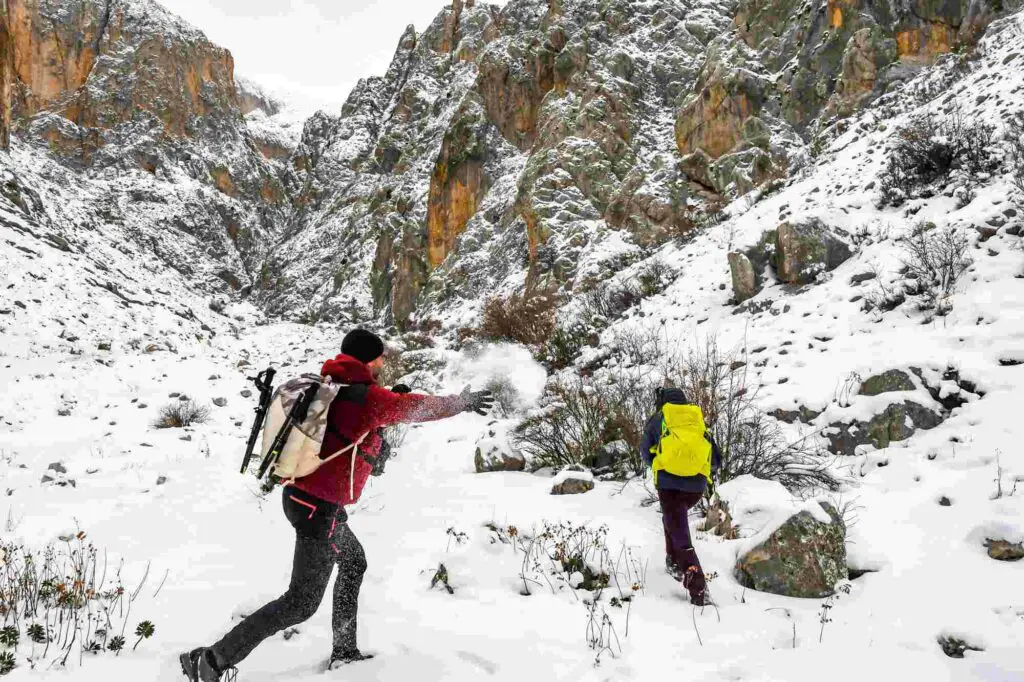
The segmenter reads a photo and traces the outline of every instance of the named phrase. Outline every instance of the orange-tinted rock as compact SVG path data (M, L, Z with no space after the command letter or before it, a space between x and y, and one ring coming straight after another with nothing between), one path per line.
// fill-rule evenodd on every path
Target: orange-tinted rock
M10 36L6 14L0 12L0 149L6 149L9 145L9 138L11 119L11 94L14 77L13 45Z
M232 197L236 195L236 190L234 182L228 169L224 167L216 167L211 170L211 176L217 189L224 194Z

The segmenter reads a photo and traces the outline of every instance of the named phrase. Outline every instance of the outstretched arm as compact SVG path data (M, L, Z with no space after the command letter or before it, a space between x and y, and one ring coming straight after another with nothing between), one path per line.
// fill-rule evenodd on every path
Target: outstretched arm
M370 419L375 426L386 426L402 423L420 423L440 420L452 417L466 410L467 404L460 395L436 397L413 393L399 394L377 386L371 386L367 396L367 407Z

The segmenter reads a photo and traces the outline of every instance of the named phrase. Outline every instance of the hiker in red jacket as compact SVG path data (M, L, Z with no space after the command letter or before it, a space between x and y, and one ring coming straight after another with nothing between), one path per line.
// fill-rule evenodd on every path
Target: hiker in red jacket
M269 636L310 619L319 607L335 564L339 567L333 595L333 648L327 669L373 657L357 649L356 626L358 595L367 564L363 548L349 526L344 506L357 502L383 444L379 430L388 425L442 420L468 411L486 415L494 403L490 391L470 392L445 397L393 392L377 385L376 378L383 366L384 344L376 335L361 329L347 334L342 345L342 354L324 364L322 374L347 385L331 405L328 415L328 429L321 452L333 453L362 438L357 454L346 454L324 464L315 472L283 488L284 513L297 533L291 581L287 593L247 617L211 648L200 648L181 656L182 672L193 682L218 682L235 677L234 667Z

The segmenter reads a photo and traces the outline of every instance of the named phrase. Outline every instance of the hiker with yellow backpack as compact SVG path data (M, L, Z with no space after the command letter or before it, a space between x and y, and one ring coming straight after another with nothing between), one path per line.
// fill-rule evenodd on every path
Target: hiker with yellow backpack
M640 446L640 455L651 468L662 509L666 546L666 570L682 583L694 605L703 606L708 602L705 576L692 542L689 527L689 511L701 501L721 463L721 453L706 426L701 408L689 402L683 391L672 388L661 388L656 391L657 412L647 421Z

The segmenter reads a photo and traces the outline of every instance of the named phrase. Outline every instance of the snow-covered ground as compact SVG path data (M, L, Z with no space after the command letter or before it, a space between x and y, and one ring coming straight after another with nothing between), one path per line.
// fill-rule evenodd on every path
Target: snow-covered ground
M687 346L715 333L726 347L746 347L767 408L826 410L814 427L876 411L879 397L835 400L849 377L912 367L939 373L952 365L986 395L955 410L940 427L841 463L851 481L841 495L858 509L847 540L851 566L872 571L850 582L821 623L822 603L745 591L732 576L737 552L796 501L778 498L778 489L742 480L728 491L743 537L732 541L697 533L697 546L718 608L695 610L664 571L661 520L641 484L602 483L584 495L552 496L550 478L526 473L473 474L474 446L489 421L474 414L410 430L399 454L351 512L352 527L366 548L369 566L360 601L360 645L379 656L333 675L348 680L768 680L1024 680L1024 564L989 559L982 544L995 533L1017 543L1024 531L1024 425L1019 418L1023 391L1024 305L1024 257L1006 226L980 243L973 228L1009 217L1011 189L1003 177L991 177L965 209L943 195L909 204L916 212L877 209L869 184L881 170L882 146L898 121L876 126L869 111L836 140L815 168L789 187L750 208L732 206L733 219L681 248L669 247L659 254L681 269L677 282L663 295L647 300L623 328L656 325L674 346ZM240 613L284 591L290 569L292 532L281 513L279 493L261 499L254 478L237 473L255 402L245 377L273 361L285 375L315 368L336 351L343 330L265 323L258 312L238 304L218 313L181 278L93 240L82 253L69 253L5 226L0 263L0 538L38 548L78 529L106 552L130 589L150 571L127 626L151 619L157 632L134 651L70 659L66 671L43 660L31 671L24 644L10 679L177 680L177 653L218 639ZM510 525L529 535L546 522L606 525L613 555L624 547L647 568L644 585L628 610L607 606L622 654L596 656L588 645L585 594L539 585L523 597L522 552L501 539ZM733 315L726 253L754 242L784 216L794 220L815 215L860 237L857 254L819 284L794 292L770 286L754 301L775 301L759 315ZM951 315L930 322L910 304L886 314L864 312L850 279L876 264L883 277L893 277L899 264L898 237L922 219L971 231L973 266L954 298ZM983 48L981 67L948 89L970 117L986 116L1019 100L1021 16ZM272 638L240 666L243 682L317 679L331 643L329 606L292 636ZM523 356L506 350L454 360L439 379L448 392L504 374L530 399L538 396L538 368ZM173 393L183 393L212 409L210 422L187 429L154 430L152 422ZM951 660L936 643L946 633L982 649ZM429 586L441 562L455 594ZM40 482L55 461L67 468L54 482Z

